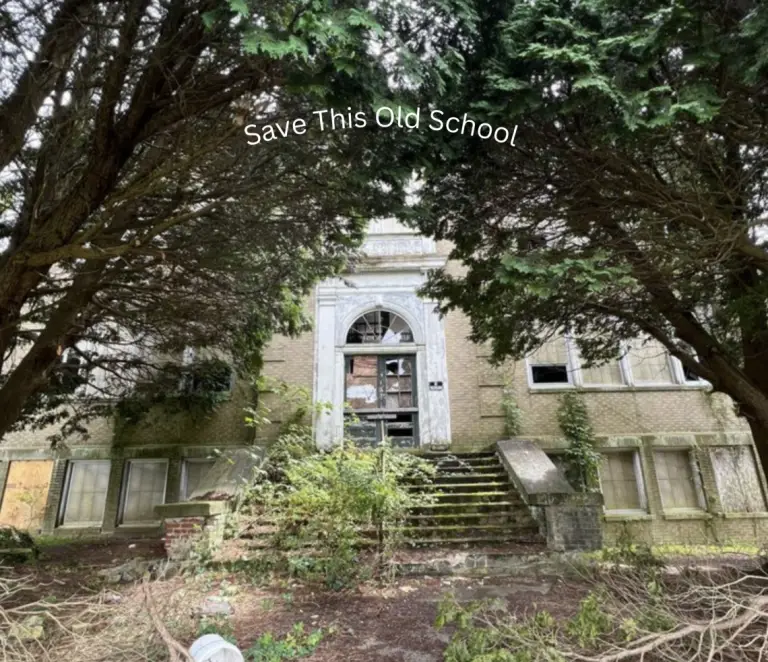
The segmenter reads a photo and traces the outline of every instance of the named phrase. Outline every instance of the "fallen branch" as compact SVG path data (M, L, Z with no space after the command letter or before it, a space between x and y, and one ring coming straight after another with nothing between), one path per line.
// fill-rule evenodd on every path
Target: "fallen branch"
M766 618L766 613L761 610L768 606L768 596L759 596L746 605L743 613L738 617L724 617L705 624L690 624L672 631L644 637L640 640L634 642L634 646L614 653L601 655L597 657L589 656L574 655L573 659L582 662L621 662L628 659L640 658L663 646L683 639L691 635L707 632L715 632L727 630L738 629L739 632L752 623L762 617Z
M148 582L145 580L142 585L142 589L144 594L147 607L153 625L167 647L170 657L171 662L195 662L187 650L175 639L171 635L157 613L156 607L149 588Z

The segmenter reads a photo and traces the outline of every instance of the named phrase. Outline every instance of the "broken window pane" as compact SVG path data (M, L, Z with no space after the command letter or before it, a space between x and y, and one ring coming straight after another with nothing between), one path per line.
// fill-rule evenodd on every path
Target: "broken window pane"
M378 356L355 356L347 359L346 383L345 388L345 399L352 409L378 408L379 404L378 389Z
M548 341L529 356L528 362L531 367L531 380L535 384L569 383L567 351L564 337L558 337Z
M413 342L413 335L407 323L400 317L394 313L384 310L378 310L367 313L356 320L349 329L346 340L347 344L375 344L394 345Z
M545 365L535 366L531 366L533 383L537 384L556 383L568 383L568 373L566 365Z

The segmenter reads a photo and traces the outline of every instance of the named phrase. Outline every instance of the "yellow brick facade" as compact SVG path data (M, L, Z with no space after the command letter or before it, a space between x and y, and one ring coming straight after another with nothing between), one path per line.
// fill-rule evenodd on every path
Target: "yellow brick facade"
M600 449L638 452L642 469L641 481L647 500L646 512L639 516L608 516L604 527L608 542L627 536L648 542L686 544L744 541L757 543L768 538L768 515L764 512L723 514L709 449L724 446L751 446L751 437L743 420L736 418L729 400L700 386L673 385L652 387L582 388L583 394ZM275 438L293 406L274 394L265 394L262 401L270 410L271 424L256 430L245 425L245 407L253 401L248 384L236 384L230 399L212 416L203 419L154 411L140 425L126 426L103 420L91 422L89 439L70 439L62 452L52 452L46 439L56 428L10 434L0 445L0 490L10 460L55 459L51 491L47 505L44 530L53 531L68 459L109 458L113 461L104 531L115 531L124 463L132 458L170 458L166 501L179 498L181 468L185 459L208 456L213 449L254 445L266 446ZM512 397L521 411L520 437L536 441L544 450L554 453L565 448L556 415L563 394L573 387L543 390L530 386L525 361L511 362L498 369L489 363L489 348L469 342L470 323L462 313L452 311L442 322L445 349L444 358L451 446L457 450L485 448L506 437L503 398ZM696 454L708 507L700 513L665 513L660 500L653 450L660 447L685 449ZM318 335L322 329L316 328L295 338L275 337L265 352L263 374L267 379L286 383L312 397L318 382ZM306 305L310 318L317 318L319 297L311 296ZM420 273L401 256L392 259L392 263ZM372 261L386 278L386 258ZM449 247L443 243L437 245L435 254L445 256ZM763 493L766 480L759 471ZM458 265L448 265L453 272L459 271Z

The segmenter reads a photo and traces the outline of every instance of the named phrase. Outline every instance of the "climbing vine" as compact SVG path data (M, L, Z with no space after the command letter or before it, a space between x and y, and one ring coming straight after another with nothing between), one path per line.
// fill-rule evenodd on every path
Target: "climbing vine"
M586 405L581 395L576 393L567 393L562 398L557 414L559 425L568 443L565 453L567 478L573 486L582 491L588 491L596 489L598 485L598 470L600 462L600 455L595 449L595 438Z

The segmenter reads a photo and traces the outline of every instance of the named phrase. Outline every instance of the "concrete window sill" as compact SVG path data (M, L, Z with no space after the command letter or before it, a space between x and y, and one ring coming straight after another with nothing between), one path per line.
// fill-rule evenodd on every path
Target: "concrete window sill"
M726 519L768 519L768 512L727 512L725 513L719 513L719 517L720 516Z
M711 390L710 385L688 384L677 384L673 383L667 384L623 385L585 385L577 386L573 384L558 383L554 384L529 384L529 393L545 393L562 392L576 390L583 392L635 392L658 391L702 391Z
M709 520L713 518L712 514L702 510L682 510L678 511L665 511L662 516L666 520Z
M611 512L607 512L603 515L604 521L609 522L640 521L650 521L654 519L654 516L646 512L635 512L625 511L623 512L613 511Z

